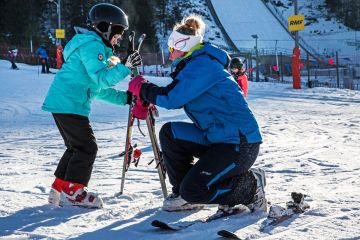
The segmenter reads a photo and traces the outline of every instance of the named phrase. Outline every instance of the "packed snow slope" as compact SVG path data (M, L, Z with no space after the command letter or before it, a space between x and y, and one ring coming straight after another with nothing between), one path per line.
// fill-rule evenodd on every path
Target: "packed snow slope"
M265 169L267 173L266 195L271 203L284 205L290 198L290 191L307 193L311 209L305 214L287 221L276 227L260 233L259 228L265 218L264 214L256 213L230 217L206 224L197 224L179 232L162 232L152 228L151 221L155 219L171 221L189 221L207 216L216 210L216 206L209 206L206 210L175 213L161 212L162 196L156 168L148 163L153 157L148 137L142 137L134 127L134 140L143 152L138 168L132 166L126 176L124 195L118 195L121 179L122 159L118 156L124 149L128 108L95 102L90 119L99 145L99 150L89 187L104 197L105 209L94 210L71 207L55 207L47 204L47 197L57 163L64 150L63 141L49 113L40 111L41 105L54 75L37 75L37 67L19 64L19 71L9 70L10 63L0 60L0 239L137 239L165 240L174 239L218 239L216 232L223 228L234 231L243 239L360 239L360 147L360 94L356 91L319 88L294 90L288 85L250 82L248 101L261 126L264 138L256 165ZM160 108L160 116L157 120L157 131L167 121L189 121L180 109L171 111ZM127 89L128 79L118 83L117 89ZM153 81L167 81L170 79L149 77ZM140 126L146 133L146 127L143 121Z

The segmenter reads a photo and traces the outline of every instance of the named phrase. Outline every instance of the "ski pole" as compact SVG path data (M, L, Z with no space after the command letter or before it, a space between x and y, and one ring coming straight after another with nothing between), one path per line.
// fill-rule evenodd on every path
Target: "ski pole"
M37 74L38 72L38 78L39 76L39 58L37 58L37 71L38 69Z

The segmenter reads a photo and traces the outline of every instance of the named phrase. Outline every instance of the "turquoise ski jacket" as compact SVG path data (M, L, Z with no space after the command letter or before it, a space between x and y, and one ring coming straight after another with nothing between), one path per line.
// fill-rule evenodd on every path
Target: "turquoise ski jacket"
M93 99L97 99L104 100L108 102L120 105L125 105L127 100L127 95L125 91L119 91L113 88L116 84L130 74L131 70L122 64L114 64L108 60L113 54L112 50L104 44L101 37L92 31L86 33L75 35L65 48L63 54L65 62L56 75L53 82L49 88L48 93L42 106L42 110L54 113L76 114L88 117L90 113L90 106Z

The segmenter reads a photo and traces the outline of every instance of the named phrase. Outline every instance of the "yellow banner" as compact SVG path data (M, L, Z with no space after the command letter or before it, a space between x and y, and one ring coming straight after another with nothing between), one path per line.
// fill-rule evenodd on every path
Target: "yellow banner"
M63 29L56 29L56 38L60 39L64 39L65 37L65 30Z
M304 15L293 15L288 17L288 27L289 31L297 31L304 30L305 26L305 19Z

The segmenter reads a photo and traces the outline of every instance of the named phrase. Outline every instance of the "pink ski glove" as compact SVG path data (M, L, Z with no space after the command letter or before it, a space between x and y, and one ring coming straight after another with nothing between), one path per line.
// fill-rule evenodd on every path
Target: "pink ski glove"
M148 81L141 76L142 75L138 75L132 79L129 83L128 91L132 92L134 96L136 96L139 100L140 98L140 91L143 83Z
M141 97L137 97L136 103L135 104L132 109L132 112L134 117L142 120L146 119L146 118L148 114L150 104L146 103L139 98Z
M141 75L137 75L139 76L134 77L129 83L128 91L132 93L134 97L135 95L136 97L136 102L133 107L132 112L135 118L142 119L146 119L146 118L148 114L149 104L144 102L140 97L140 93L142 85L145 82L147 82L146 78L145 80Z

